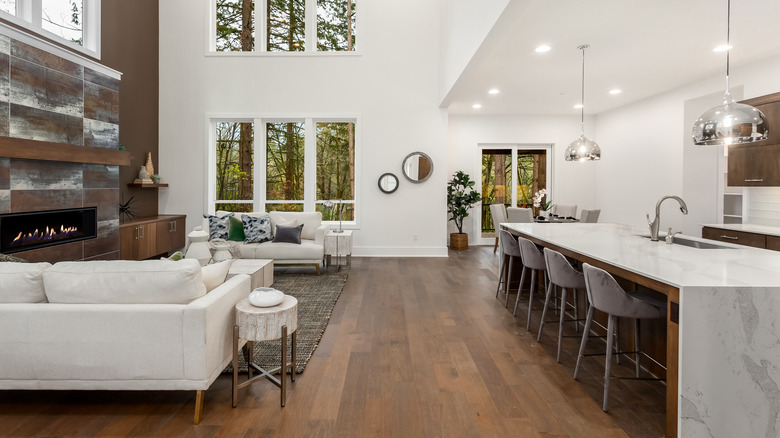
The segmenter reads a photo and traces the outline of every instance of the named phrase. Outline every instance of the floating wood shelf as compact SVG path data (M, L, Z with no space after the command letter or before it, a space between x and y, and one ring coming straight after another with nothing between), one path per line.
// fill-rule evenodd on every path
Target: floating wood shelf
M61 143L6 137L0 137L0 157L37 160L83 163L126 166L130 165L131 157L129 152L103 148L83 146Z
M126 185L130 188L155 188L168 187L167 183L152 184L146 183L129 183Z

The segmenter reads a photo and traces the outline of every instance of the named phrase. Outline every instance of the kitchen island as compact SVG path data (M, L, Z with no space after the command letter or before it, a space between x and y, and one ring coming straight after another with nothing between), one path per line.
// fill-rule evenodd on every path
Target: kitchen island
M666 436L697 437L778 436L780 431L780 253L684 236L684 241L667 246L662 238L657 242L650 241L648 229L616 224L507 224L500 227L535 242L664 294L668 297L667 336L667 404ZM710 243L703 249L680 244Z

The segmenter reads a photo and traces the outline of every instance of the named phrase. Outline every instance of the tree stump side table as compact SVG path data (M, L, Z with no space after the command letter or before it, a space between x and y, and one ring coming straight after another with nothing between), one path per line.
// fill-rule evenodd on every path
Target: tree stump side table
M297 311L298 303L297 299L286 294L284 300L277 306L263 308L252 306L247 297L236 304L236 323L233 336L233 363L232 408L237 406L238 389L248 386L264 377L281 389L281 406L284 407L286 402L286 376L289 369L292 383L295 381L296 349L297 339ZM254 342L275 340L281 338L281 357L280 366L266 371L256 364L252 362ZM247 344L244 353L248 368L248 380L238 384L238 354L240 339L246 340ZM291 331L292 337L291 362L287 362L287 336ZM281 376L277 379L273 374L281 370ZM253 371L259 372L258 376L253 376Z

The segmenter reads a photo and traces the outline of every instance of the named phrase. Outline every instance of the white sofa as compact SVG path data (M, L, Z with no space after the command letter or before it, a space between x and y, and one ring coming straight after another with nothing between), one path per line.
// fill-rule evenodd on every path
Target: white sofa
M250 293L250 278L246 275L234 276L207 293L197 260L158 261L101 261L46 263L0 263L0 389L89 390L196 390L195 423L200 421L205 392L232 359L232 335L235 322L235 304Z
M275 233L276 225L281 223L285 224L295 220L297 225L303 224L300 244L275 242L271 241L260 243L226 242L232 246L231 252L236 256L247 259L274 259L274 266L286 265L291 266L315 266L318 276L324 259L324 239L329 227L322 224L322 214L318 212L290 212L270 211L272 212L233 213L238 219L244 214L257 217L269 215L271 224L271 234ZM203 219L202 230L209 231L208 218ZM231 212L217 211L216 216L223 217Z

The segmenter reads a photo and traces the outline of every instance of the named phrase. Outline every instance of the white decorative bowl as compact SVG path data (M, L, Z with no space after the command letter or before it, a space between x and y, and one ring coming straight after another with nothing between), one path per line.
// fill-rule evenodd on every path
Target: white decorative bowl
M284 299L285 294L282 292L273 288L263 287L254 289L250 294L248 298L251 304L257 307L271 307L280 304Z

